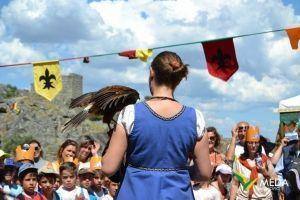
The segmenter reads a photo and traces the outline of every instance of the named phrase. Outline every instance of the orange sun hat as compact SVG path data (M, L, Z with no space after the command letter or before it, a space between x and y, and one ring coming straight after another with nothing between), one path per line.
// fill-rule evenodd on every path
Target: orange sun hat
M259 142L260 140L259 128L256 126L249 126L249 128L246 133L246 141L249 142Z

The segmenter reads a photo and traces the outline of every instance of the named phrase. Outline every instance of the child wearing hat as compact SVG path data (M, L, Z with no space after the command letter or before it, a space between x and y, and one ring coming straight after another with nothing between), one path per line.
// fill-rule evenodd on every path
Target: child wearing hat
M48 165L43 166L39 171L38 179L39 187L40 192L49 200L60 200L59 196L58 195L54 189L54 185L56 181L56 179L59 175L55 172L54 168L53 168L51 163L48 163Z
M10 155L9 154L4 152L4 151L0 149L0 169L3 169L4 167L4 161L5 159L10 157Z
M78 172L78 174L80 186L88 190L89 190L90 186L91 188L92 181L94 174L90 169L86 168L81 168Z
M59 168L60 176L62 183L60 187L57 191L58 194L60 198L60 200L89 200L89 198L88 191L82 187L76 186L77 172L76 165L72 162L64 162Z
M15 175L16 171L16 166L13 159L11 158L6 158L4 161L4 167L1 173L1 175L3 178L1 183L0 184L0 199L13 200L23 191L21 186L16 184L14 180Z
M227 187L230 183L232 178L232 170L230 166L226 164L221 164L217 166L214 174L214 178L211 184L216 188L217 188L220 193L221 199L228 199L229 195L229 192Z
M16 199L19 200L47 200L43 195L38 192L35 191L35 189L37 185L38 172L37 168L35 168L33 164L29 163L25 163L19 168L18 177L23 188L23 192L19 195L18 195Z
M16 153L15 161L21 163L32 163L33 165L34 161L34 151L35 151L33 147L28 144L22 144L24 145L19 145L16 149L15 151Z
M103 200L112 200L116 197L117 191L119 187L119 183L112 181L114 180L108 179L107 183L106 181L106 186L108 190L108 194L106 194L103 198Z
M91 188L93 179L94 177L94 172L87 168L81 168L78 172L79 182L81 187L87 190L90 198L90 200L97 200L97 198L95 197Z

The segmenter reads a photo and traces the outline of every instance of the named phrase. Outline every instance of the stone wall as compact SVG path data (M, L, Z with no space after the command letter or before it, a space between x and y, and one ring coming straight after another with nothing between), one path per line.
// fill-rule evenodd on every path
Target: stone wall
M57 100L69 101L83 94L82 93L83 88L82 83L83 77L80 75L74 73L70 73L72 74L62 76L63 85L63 89L57 97Z
M80 75L73 73L68 74L70 75L62 75L62 79L63 87L62 91L57 95L53 101L55 103L60 103L69 104L71 99L73 99L83 94L83 77ZM35 92L34 91L34 87L32 83L31 85L31 91Z

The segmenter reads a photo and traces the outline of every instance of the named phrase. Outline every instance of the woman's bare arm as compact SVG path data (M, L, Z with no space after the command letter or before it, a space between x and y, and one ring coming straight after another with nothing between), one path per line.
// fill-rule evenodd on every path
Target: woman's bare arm
M208 138L206 132L201 139L202 140L197 141L197 142L194 149L194 153L195 157L194 162L197 167L196 169L197 171L197 175L200 176L196 178L200 180L196 180L199 181L207 181L211 178L212 170L211 164L210 161L209 153Z
M267 162L268 168L268 173L270 177L270 178L275 179L279 178L278 177L276 173L273 165L271 161L268 160Z
M288 140L286 137L282 139L280 144L276 150L274 154L270 159L273 165L276 165L281 157L283 148L287 145L288 141Z
M230 196L230 200L234 200L236 199L237 191L239 186L239 182L235 176L234 175L231 183Z
M229 147L226 152L226 159L227 161L232 163L234 160L235 150L237 137L238 135L237 127L235 125L232 129L232 136L231 141Z
M110 141L109 146L105 154L102 159L102 171L105 175L110 176L112 176L119 168L121 164L125 154L127 147L127 136L125 130L123 126L119 124L117 124L116 128L113 133Z

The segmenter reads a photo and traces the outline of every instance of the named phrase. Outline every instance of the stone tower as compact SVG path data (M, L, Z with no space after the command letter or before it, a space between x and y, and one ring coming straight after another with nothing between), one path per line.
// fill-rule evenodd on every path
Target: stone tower
M82 95L83 91L82 80L83 82L83 77L80 75L73 73L68 74L70 75L63 75L62 78L63 88L62 90L55 99L56 103L58 101L62 101L67 104L70 103L70 100Z
M58 95L54 98L53 102L56 103L64 103L69 104L71 99L73 99L81 95L82 95L83 91L83 85L82 87L83 78L81 75L73 73L68 74L70 75L62 75L62 80L63 88ZM31 91L35 92L34 91L34 88L32 83L31 85Z

